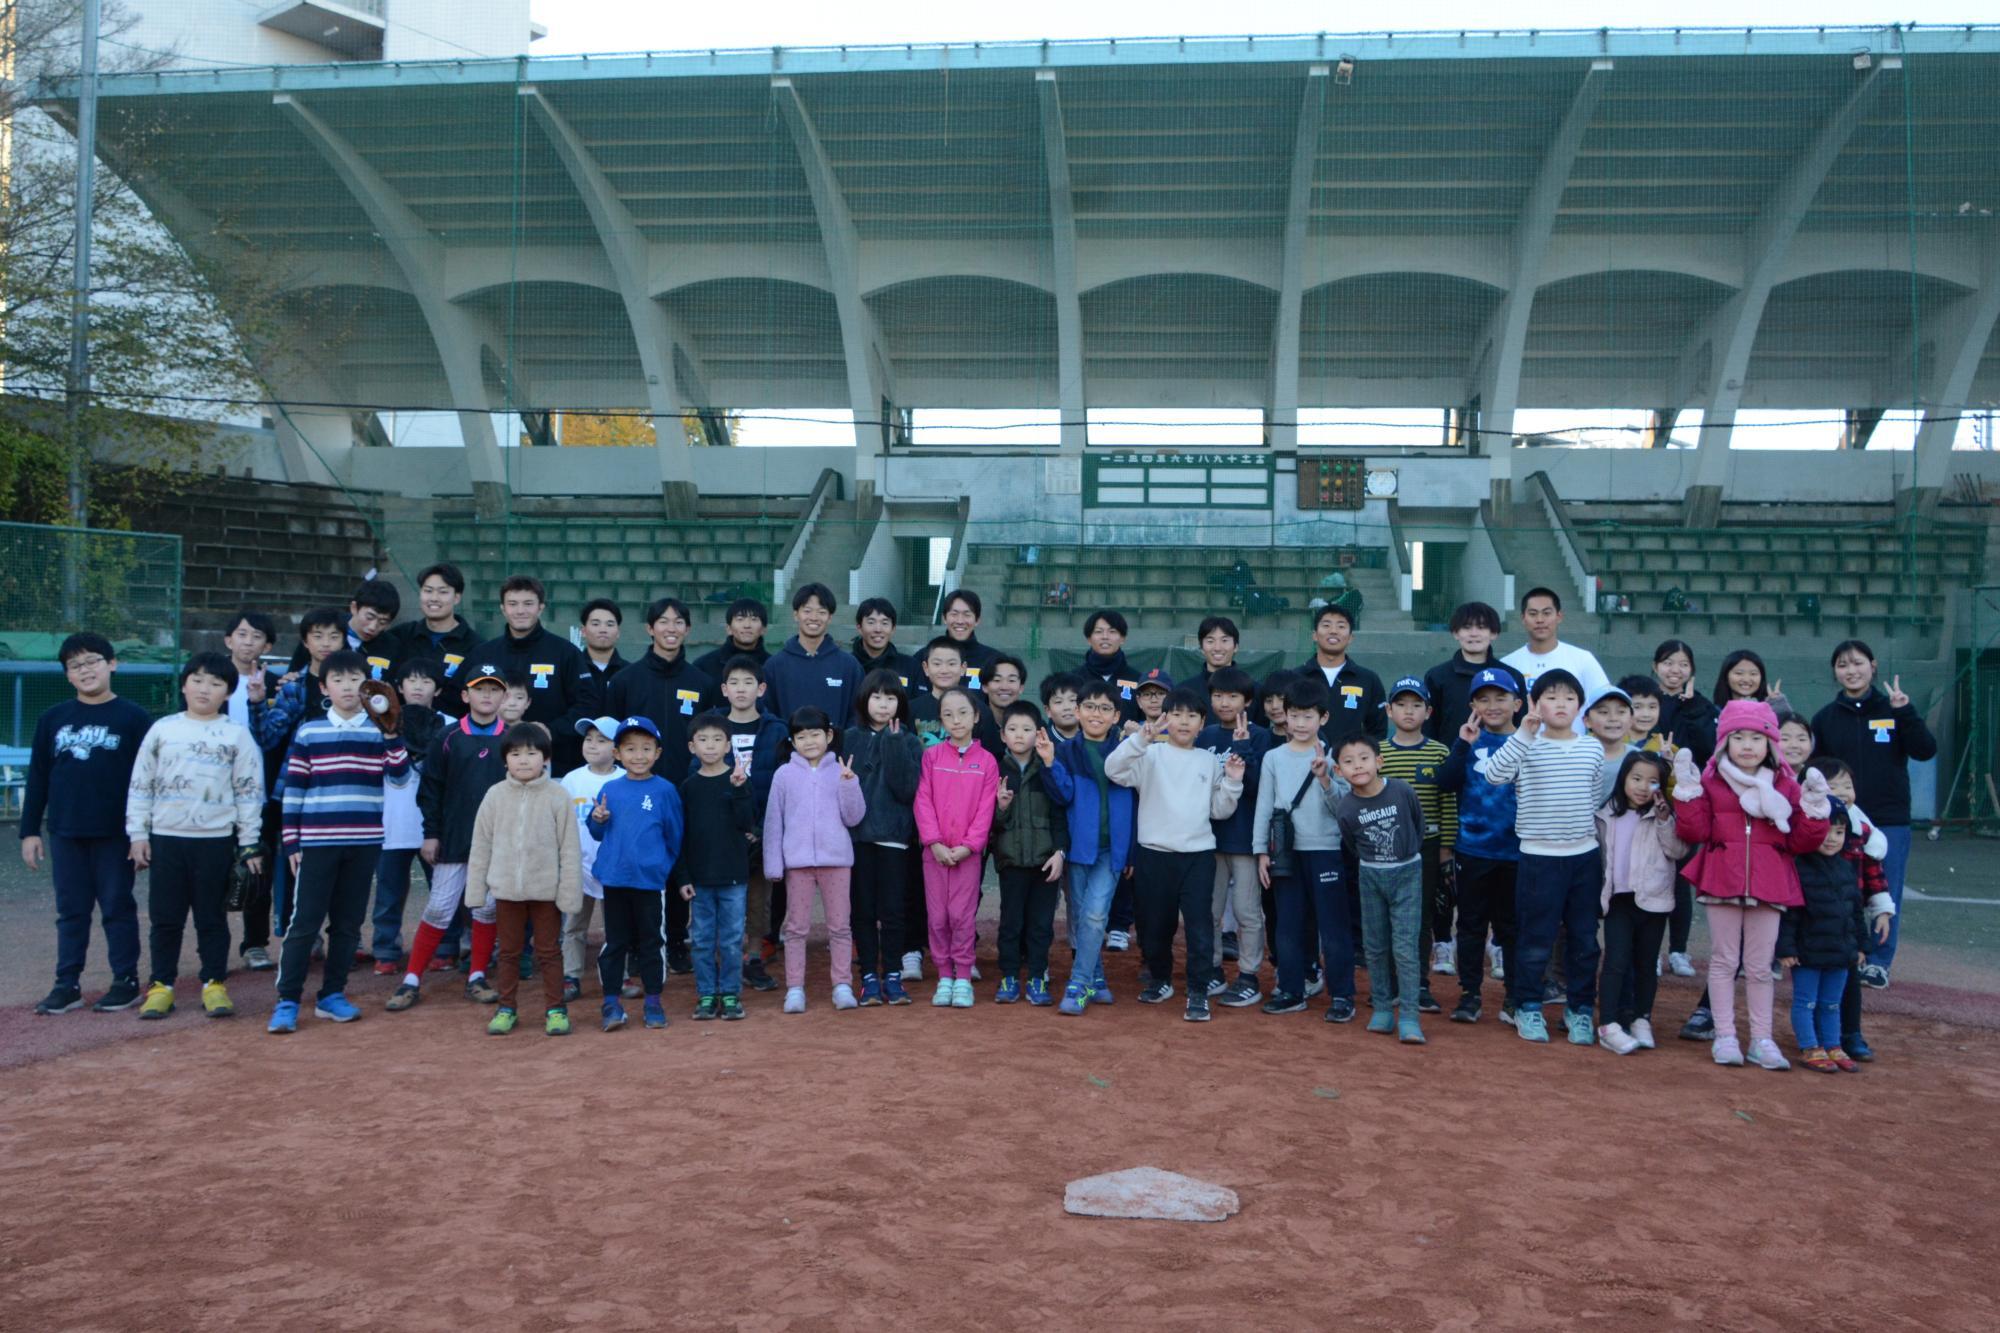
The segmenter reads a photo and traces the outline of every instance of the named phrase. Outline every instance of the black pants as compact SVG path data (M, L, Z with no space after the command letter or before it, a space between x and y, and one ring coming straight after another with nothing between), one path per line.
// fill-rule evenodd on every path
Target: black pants
M902 922L902 951L924 953L928 939L928 907L922 879L922 859L926 852L913 842L912 846L903 854L904 894L904 914ZM899 956L895 961L899 969L901 961Z
M272 888L283 854L281 842L282 808L278 802L266 802L259 842L264 868L255 878L242 908L243 927L240 950L268 947L271 937L273 898Z
M1107 930L1132 932L1137 920L1136 893L1136 868L1138 857L1135 847L1133 864L1120 877L1114 891L1107 924ZM1170 980L1170 971L1157 979Z
M666 891L607 886L603 888L602 917L605 936L598 960L600 982L606 999L616 998L628 974L628 964L636 968L646 995L658 996L663 988L666 964L667 926Z
M1346 895L1353 956L1358 959L1366 959L1365 943L1363 937L1359 882L1359 859L1358 848L1344 840L1341 851L1344 891ZM1371 990L1374 983L1371 977Z
M1047 975L1056 905L1061 893L1061 883L1050 883L1042 870L1034 867L1004 867L999 870L1000 908L998 951L1000 974L1004 977L1021 977L1035 978Z
M151 980L172 986L177 978L186 924L190 911L194 920L203 983L224 981L229 968L230 942L226 902L234 856L234 836L215 837L156 836L151 839L152 859L148 877L148 903Z
M1154 982L1170 982L1173 972L1172 949L1177 924L1184 924L1188 994L1205 996L1214 969L1212 901L1214 872L1214 851L1170 852L1142 847L1135 850L1135 916L1142 956Z
M301 999L314 945L323 924L328 928L328 941L318 999L342 993L369 909L380 851L380 843L313 846L304 849L296 884L292 887L293 907L282 945L277 980L278 998L295 1002Z
M668 947L674 954L685 953L689 950L690 903L682 898L677 888L669 888L665 894L666 927Z
M1671 953L1687 953L1693 917L1694 901L1694 888L1692 884L1677 874L1675 880L1675 905L1670 915L1669 923L1668 946Z
M1456 853L1457 909L1456 962L1457 975L1463 993L1477 1001L1485 977L1486 965L1485 947L1489 930L1502 948L1505 966L1511 974L1515 964L1515 885L1518 862L1495 860L1462 854Z
M851 881L851 921L855 952L855 970L864 977L900 973L903 948L905 906L909 849L874 843L857 843Z
M1843 991L1840 1010L1843 1047L1862 1033L1862 985L1858 967L1850 966L1847 984Z
M1670 913L1645 911L1637 907L1633 895L1624 893L1614 895L1602 923L1604 944L1597 1020L1600 1025L1615 1022L1628 1029L1635 1019L1650 1019L1658 984L1656 968L1660 945L1669 923Z

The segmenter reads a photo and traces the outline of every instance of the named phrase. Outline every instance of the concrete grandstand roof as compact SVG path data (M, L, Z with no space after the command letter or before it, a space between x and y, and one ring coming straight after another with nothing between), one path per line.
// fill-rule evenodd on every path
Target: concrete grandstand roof
M259 272L279 320L264 370L278 396L386 407L599 407L671 412L702 406L1061 408L1066 419L1091 406L1265 407L1282 424L1302 406L1480 406L1503 429L1517 407L1892 408L2000 398L2000 357L1988 356L2000 283L2000 29L1513 32L810 49L212 70L110 77L103 82L103 153L210 271Z

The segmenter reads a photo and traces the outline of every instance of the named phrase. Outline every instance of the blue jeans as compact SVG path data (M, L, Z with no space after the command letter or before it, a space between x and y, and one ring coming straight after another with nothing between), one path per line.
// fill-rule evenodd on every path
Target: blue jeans
M1115 866L1108 851L1102 851L1093 864L1070 866L1068 874L1068 904L1075 950L1070 980L1092 986L1104 982L1102 952L1113 898L1120 882L1121 867Z
M697 993L702 996L740 994L746 914L747 883L720 886L697 886L691 902L689 931Z
M404 956L401 933L412 870L418 854L417 849L384 849L378 865L372 917L373 926L372 955L379 962L399 962Z
M1516 937L1514 951L1506 958L1506 985L1510 1000L1517 1010L1539 1013L1544 979L1559 928L1566 934L1565 961L1568 1012L1589 1014L1595 1004L1599 955L1598 923L1602 889L1602 855L1594 846L1585 852L1562 857L1521 853L1515 887Z
M1905 874L1912 847L1912 829L1907 826L1881 828L1889 846L1883 861L1883 869L1889 892L1897 908L1897 914L1891 917L1887 939L1877 944L1872 929L1867 932L1866 950L1869 963L1886 969L1891 968L1898 944Z
M78 988L87 959L93 910L100 916L113 977L136 981L139 967L139 933L134 884L136 870L128 858L129 842L122 836L102 838L71 838L51 833L45 836L57 909L57 985Z
M1419 988L1427 960L1419 960L1420 915L1425 908L1422 861L1393 866L1360 865L1360 905L1374 1011L1381 1012L1396 1007L1407 1020L1418 1015ZM1392 993L1391 965L1394 969L1394 989Z
M1842 1046L1841 999L1848 980L1848 969L1795 967L1791 971L1793 987L1791 1019L1797 1041L1802 1049L1821 1048L1836 1049Z
M1303 996L1308 960L1325 957L1325 982L1329 998L1354 998L1354 948L1342 854L1337 850L1293 850L1295 876L1272 878L1277 917L1275 944L1279 990ZM1308 899L1316 920L1317 941L1308 940L1306 923Z

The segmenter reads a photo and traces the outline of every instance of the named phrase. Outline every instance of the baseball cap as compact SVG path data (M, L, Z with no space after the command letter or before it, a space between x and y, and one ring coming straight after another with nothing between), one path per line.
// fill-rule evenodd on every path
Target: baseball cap
M489 664L480 664L473 668L468 677L463 683L465 688L487 681L507 685L499 667Z
M1600 702L1606 699L1618 699L1630 706L1631 702L1630 696L1622 689L1613 684L1601 689L1589 697L1585 705L1586 714Z
M642 716L631 716L616 724L613 736L614 743L633 731L642 731L658 742L661 738L660 730L650 718Z
M1474 677L1468 692L1468 698L1485 688L1498 688L1510 694L1518 695L1521 691L1518 679L1508 672L1494 667L1490 667L1481 671Z
M1396 680L1388 693L1388 699L1393 702L1401 694L1414 694L1427 704L1430 704L1430 694L1427 687L1421 679L1413 676L1406 676Z
M1145 673L1139 680L1134 691L1150 688L1159 688L1165 690L1170 690L1175 686L1172 678L1160 668L1153 668Z
M598 717L580 720L575 723L575 730L579 736L587 736L593 729L609 739L614 739L620 726L619 719L609 716Z

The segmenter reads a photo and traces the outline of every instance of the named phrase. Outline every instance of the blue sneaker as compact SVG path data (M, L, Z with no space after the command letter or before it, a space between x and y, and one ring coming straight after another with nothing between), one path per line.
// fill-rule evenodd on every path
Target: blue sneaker
M1005 976L1000 980L995 997L995 1002L1001 1004L1016 1004L1021 998L1021 984L1018 976Z
M1066 987L1057 1010L1061 1014L1073 1016L1081 1015L1092 998L1091 990L1078 981L1071 981Z
M882 1002L887 1005L910 1005L911 999L904 987L899 973L890 973L884 978L881 986Z
M1038 1007L1047 1007L1055 1002L1049 988L1048 979L1044 976L1029 978L1025 988L1027 1001L1032 1005Z
M1385 1034L1393 1032L1396 1026L1396 1017L1392 1010L1384 1008L1373 1009L1365 1030L1372 1033Z
M1116 998L1104 977L1100 976L1090 989L1089 1002L1094 1004L1109 1005L1115 1004Z
M649 995L644 998L643 1017L644 1026L649 1029L658 1029L668 1027L668 1019L659 995Z
M858 1002L860 1007L875 1007L884 1004L882 984L874 974L868 974L863 977L861 994Z
M1855 1061L1866 1063L1875 1060L1872 1049L1860 1033L1856 1032L1842 1037L1842 1048Z
M627 1015L621 1002L615 998L604 1000L601 1011L601 1030L605 1032L614 1031L626 1025Z
M346 1023L358 1020L361 1016L361 1011L348 1000L344 994L338 993L318 999L314 1012L317 1018L333 1021L337 1023Z
M1549 1036L1545 1018L1540 1010L1517 1009L1514 1024L1519 1038L1527 1041L1544 1044L1548 1042Z
M267 1027L267 1032L274 1034L287 1034L296 1032L298 1022L299 1006L298 1002L287 1000L279 1000L275 1006Z
M1597 1034L1592 1017L1588 1012L1574 1011L1566 1011L1567 1036L1570 1043L1575 1045L1588 1046L1596 1044Z

